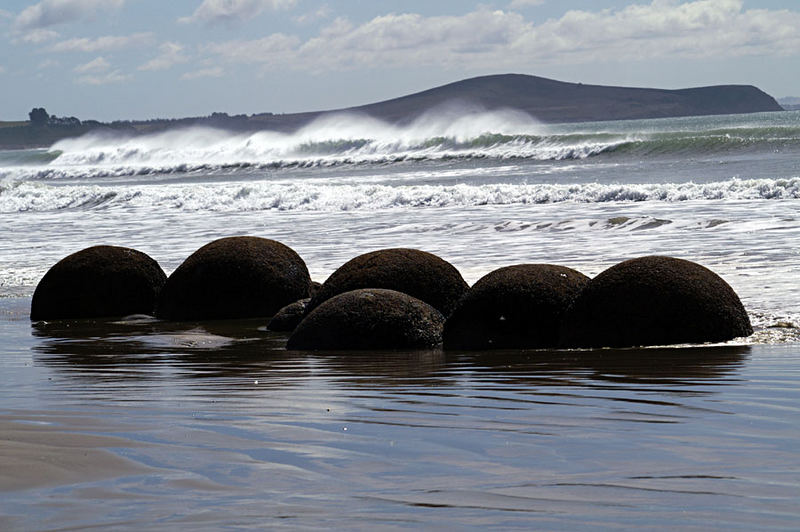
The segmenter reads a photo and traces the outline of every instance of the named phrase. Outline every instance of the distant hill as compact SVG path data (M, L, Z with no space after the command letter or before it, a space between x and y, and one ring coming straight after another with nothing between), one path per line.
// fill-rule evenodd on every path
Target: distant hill
M516 74L506 74L471 78L409 95L376 103L331 111L285 115L254 115L250 120L272 125L278 129L290 128L326 113L347 111L360 112L393 123L407 123L429 110L446 104L459 102L469 105L476 105L487 110L511 108L526 112L542 122L553 123L636 119L747 113L777 111L784 110L775 99L754 86L744 85L725 85L675 90L605 86L563 82L535 76Z
M391 122L402 122L426 110L450 101L463 101L477 104L489 110L506 107L522 110L542 121L552 123L654 118L781 111L781 107L775 99L754 86L726 85L675 90L603 86L564 82L528 75L506 74L471 78L403 97L368 105L351 108Z
M543 122L553 123L752 113L783 110L776 100L756 87L747 85L725 85L675 90L603 86L563 82L535 76L516 74L505 74L471 78L402 97L350 108L305 113L277 114L268 113L231 116L224 113L214 113L210 116L168 120L122 121L107 124L77 121L74 125L60 123L34 126L29 124L13 127L0 127L0 148L46 146L59 139L79 135L94 129L112 129L125 134L138 134L194 125L203 125L236 131L275 130L291 132L321 116L344 111L364 113L395 124L408 123L431 109L450 104L466 104L488 110L507 108L522 110Z

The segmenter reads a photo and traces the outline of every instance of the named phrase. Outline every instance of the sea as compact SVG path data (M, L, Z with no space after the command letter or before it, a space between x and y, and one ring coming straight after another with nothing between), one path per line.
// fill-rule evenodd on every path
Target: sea
M800 517L800 111L574 124L544 124L521 112L450 108L430 111L407 125L392 125L356 113L327 115L293 133L239 133L196 127L132 137L100 133L59 141L45 149L0 151L0 526L3 530L150 529L571 529L796 530ZM30 323L30 300L37 283L52 264L75 251L101 243L145 251L169 274L193 251L216 238L247 234L279 240L301 254L316 282L356 255L390 247L419 248L452 262L470 285L496 268L521 263L563 264L592 276L625 259L665 254L701 263L723 277L739 295L755 328L753 336L716 344L589 350L288 352L285 334L267 332L265 320L169 323L141 316L102 320Z

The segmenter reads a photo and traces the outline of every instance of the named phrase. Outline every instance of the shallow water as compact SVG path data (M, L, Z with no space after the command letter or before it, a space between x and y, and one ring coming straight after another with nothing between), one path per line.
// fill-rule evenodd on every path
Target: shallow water
M24 461L26 474L10 478L7 452L0 474L0 523L4 529L143 528L376 528L546 528L793 529L800 518L800 451L800 348L797 344L704 346L626 350L465 353L443 351L320 354L285 351L283 336L265 332L260 321L172 324L143 320L29 325L26 298L3 298L0 337L3 342L0 424L7 450L24 443L12 456Z

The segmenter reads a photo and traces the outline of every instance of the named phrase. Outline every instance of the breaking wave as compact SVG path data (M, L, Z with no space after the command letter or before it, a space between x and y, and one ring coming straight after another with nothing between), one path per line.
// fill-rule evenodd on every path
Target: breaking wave
M233 212L267 210L300 211L352 211L385 209L557 203L564 202L587 203L657 201L662 202L678 202L696 200L777 200L800 199L800 178L785 179L736 179L702 184L690 183L642 184L463 184L447 185L323 184L306 181L239 182L199 184L168 184L155 187L141 184L113 186L83 185L51 185L46 183L22 182L0 184L0 212L47 211L67 209L83 209L151 207L189 211L212 211Z
M619 157L647 157L665 155L700 157L711 154L752 150L767 152L800 149L800 126L790 123L776 125L642 130L641 126L593 125L581 129L542 125L524 113L507 110L459 114L432 111L406 126L395 126L363 115L343 114L326 116L293 133L267 132L239 133L199 127L124 138L97 134L59 141L50 150L29 152L19 161L1 161L0 167L21 166L27 179L87 178L220 171L252 168L257 169L328 166L346 164L388 164L404 161L481 158L548 160L579 160L598 156Z
M323 117L294 133L263 131L244 134L199 127L126 138L110 138L99 134L57 142L51 149L59 154L52 166L59 167L112 166L143 169L148 168L163 172L222 167L280 167L392 162L398 160L474 156L492 157L536 155L544 146L536 134L541 125L526 114L516 111L507 110L451 116L439 113L428 113L407 126L394 126L363 115L341 114ZM561 148L554 146L547 158L562 158L572 156Z

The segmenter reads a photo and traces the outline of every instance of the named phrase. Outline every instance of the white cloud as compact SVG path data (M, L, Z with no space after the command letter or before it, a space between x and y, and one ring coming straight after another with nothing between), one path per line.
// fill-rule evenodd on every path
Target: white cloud
M649 5L630 5L620 10L595 13L580 11L568 11L561 19L548 21L537 27L535 31L521 37L516 44L519 50L530 51L538 50L540 55L545 54L580 62L613 59L622 60L643 60L662 57L706 58L711 57L736 57L746 55L794 55L800 52L800 13L781 10L744 9L742 0L698 0L680 3L670 0L655 0Z
M800 55L800 12L784 10L744 9L742 0L654 0L649 4L633 4L621 9L606 9L594 12L573 10L537 25L515 12L482 9L459 16L426 17L418 14L390 14L377 17L360 25L355 25L343 18L336 19L316 36L304 41L295 36L280 33L249 41L238 40L207 45L202 49L227 61L310 70L326 70L382 66L392 67L421 66L483 68L526 68L545 64L643 60L664 57L689 58L792 55Z
M50 47L50 51L55 52L97 52L151 45L154 39L153 33L137 33L126 36L104 36L92 39L88 38L74 38L59 42Z
M15 28L19 31L46 27L91 17L104 10L116 10L121 8L126 0L44 0L23 10L17 17L15 21Z
M267 9L276 10L293 7L297 0L204 0L191 16L179 18L179 22L186 23L200 22L209 23L235 23L251 19Z
M427 64L445 65L466 58L472 59L481 56L494 58L512 46L515 40L532 28L520 14L482 10L460 16L426 17L417 14L383 15L357 27L344 18L337 18L316 36L304 42L294 35L274 34L261 39L249 41L233 41L208 45L205 49L230 61L272 64L302 68L333 69L366 66L420 65Z
M332 11L328 4L324 4L324 5L314 11L297 16L292 19L299 24L308 24L320 20L328 18L331 16Z
M80 84L97 85L102 85L122 82L130 80L133 76L122 74L118 69L111 72L82 76L76 79L76 82Z
M23 32L17 33L14 42L21 42L33 44L39 44L59 37L59 33L53 30L40 28L33 29Z
M107 72L111 67L110 63L103 57L101 56L87 63L78 66L74 68L74 71L80 73L92 73Z
M201 78L214 77L222 77L223 73L223 69L220 67L212 67L208 68L202 69L195 71L186 73L181 76L181 79L185 80L189 80Z
M5 66L4 68L1 64L0 67L0 74L4 74L6 71Z
M545 0L512 0L509 5L509 8L514 9L524 8L529 7L536 6L544 4Z
M340 66L352 64L387 65L412 64L430 64L445 65L461 58L495 57L512 45L517 38L530 30L531 26L520 14L499 11L480 10L460 16L424 17L418 14L384 15L354 28L345 20L336 21L321 32L319 36L304 43L299 52L308 59L318 57L324 62L331 61Z
M184 52L185 47L178 43L172 42L165 42L160 47L160 54L146 63L138 67L139 70L146 71L166 70L177 64L188 62L189 58Z

